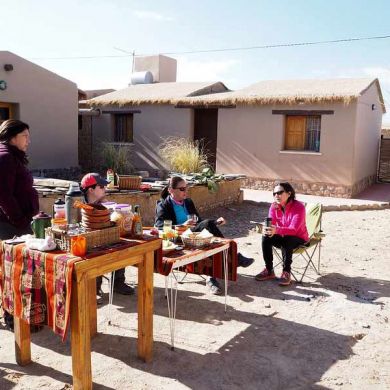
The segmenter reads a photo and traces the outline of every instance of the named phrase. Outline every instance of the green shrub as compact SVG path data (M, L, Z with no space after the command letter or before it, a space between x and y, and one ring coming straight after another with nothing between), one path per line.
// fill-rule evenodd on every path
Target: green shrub
M104 169L113 169L115 173L122 174L128 174L133 172L134 168L130 161L130 157L128 152L128 148L123 146L119 144L115 144L103 142L101 145L101 151Z

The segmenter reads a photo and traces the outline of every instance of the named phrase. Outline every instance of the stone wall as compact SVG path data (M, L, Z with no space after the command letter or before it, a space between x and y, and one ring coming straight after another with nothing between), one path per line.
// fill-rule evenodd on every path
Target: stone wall
M298 193L321 196L325 196L343 198L350 198L359 193L369 186L376 182L376 175L371 175L350 186L337 184L317 182L300 182L288 180L274 180L252 177L248 177L242 180L242 184L244 188L264 190L272 191L276 183L280 181L288 181Z
M242 202L243 196L241 189L241 180L237 179L230 181L223 181L219 183L219 191L215 194L209 193L206 186L195 186L190 188L188 196L193 200L197 208L200 212L209 209L238 202ZM156 203L160 198L159 193L121 191L107 194L106 201L114 201L118 203L128 203L134 206L136 204L140 205L144 225L152 226L154 222ZM55 200L60 197L64 199L64 194L51 194L39 195L40 209L52 215L52 207Z
M80 181L82 174L80 167L75 167L66 168L52 169L32 169L31 172L34 177L48 178L59 179L74 181Z

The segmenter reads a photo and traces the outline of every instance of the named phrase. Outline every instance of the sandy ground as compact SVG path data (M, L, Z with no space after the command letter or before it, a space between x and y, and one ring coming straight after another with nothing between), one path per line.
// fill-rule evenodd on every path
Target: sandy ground
M226 235L237 239L241 252L256 257L256 262L247 269L239 268L239 281L229 284L228 311L224 314L224 298L209 295L201 279L194 276L188 277L179 287L175 351L170 351L170 335L166 301L164 297L164 277L155 276L154 357L152 363L146 364L137 359L136 299L115 295L112 316L113 327L107 325L108 305L103 305L98 312L98 334L92 343L92 360L94 389L337 389L390 389L390 265L390 232L389 228L390 210L326 212L323 218L323 230L327 235L323 242L321 277L310 271L304 283L282 288L275 281L257 282L252 277L263 268L259 235L251 231L250 220L263 220L267 210L254 203L246 203L216 210L209 215L224 216L231 222L223 230ZM22 368L15 364L13 335L0 324L0 389L69 389L72 382L70 348L69 340L64 343L47 329L32 336L32 364ZM127 280L136 280L136 270L127 268Z

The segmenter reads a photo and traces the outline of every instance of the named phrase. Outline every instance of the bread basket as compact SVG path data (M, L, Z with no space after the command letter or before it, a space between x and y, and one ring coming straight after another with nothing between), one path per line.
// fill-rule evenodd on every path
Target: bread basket
M198 234L194 233L190 236L181 236L182 241L184 245L189 247L196 248L201 248L209 245L214 237L213 236L205 238L197 237Z

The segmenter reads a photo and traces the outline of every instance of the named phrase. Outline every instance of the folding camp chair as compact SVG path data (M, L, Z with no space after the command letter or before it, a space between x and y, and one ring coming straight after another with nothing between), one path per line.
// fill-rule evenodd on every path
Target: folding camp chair
M293 264L299 258L303 258L305 265L302 273L295 270L291 272L292 275L297 282L301 283L310 265L314 269L317 274L320 275L321 245L322 238L325 236L321 230L322 214L322 205L319 203L308 203L305 205L306 213L306 224L309 236L309 241L301 246L297 247L293 252ZM273 252L280 261L274 268L283 262L283 261L280 249L273 247ZM301 274L300 280L295 276L294 271ZM315 254L317 254L317 267L314 262Z

